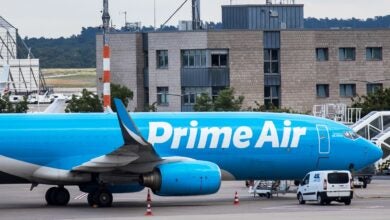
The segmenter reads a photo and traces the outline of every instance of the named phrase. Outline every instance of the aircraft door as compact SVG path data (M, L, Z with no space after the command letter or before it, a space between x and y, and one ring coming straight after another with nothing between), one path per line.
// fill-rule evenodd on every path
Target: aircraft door
M325 125L318 125L316 126L317 128L318 135L319 151L320 157L323 156L328 156L330 152L330 140L328 127Z

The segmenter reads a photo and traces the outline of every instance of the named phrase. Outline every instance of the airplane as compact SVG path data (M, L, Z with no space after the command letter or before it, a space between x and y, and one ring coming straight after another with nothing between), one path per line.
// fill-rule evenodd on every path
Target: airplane
M337 122L312 116L280 113L236 112L190 113L128 113L120 100L115 99L117 113L32 114L0 114L0 170L3 183L31 183L31 190L39 184L55 185L47 191L45 197L47 205L64 206L69 203L70 196L66 186L78 186L81 191L88 194L87 201L90 206L105 207L112 206L114 193L128 193L141 191L146 187L150 188L154 194L162 196L182 196L214 194L218 191L223 180L267 179L271 180L300 179L308 172L314 170L358 170L373 163L382 157L382 150L370 142L354 133L351 129Z

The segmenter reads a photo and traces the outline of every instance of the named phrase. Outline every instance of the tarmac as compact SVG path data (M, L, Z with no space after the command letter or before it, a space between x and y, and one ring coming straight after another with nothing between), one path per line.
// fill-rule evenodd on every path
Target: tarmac
M236 219L249 220L249 218L258 219L285 219L292 220L313 219L317 220L326 219L355 220L359 219L368 220L390 219L390 180L383 178L381 179L374 179L367 189L355 188L355 196L350 206L335 202L328 206L322 206L310 202L305 205L299 205L295 194L280 194L270 199L249 194L243 181L231 182L223 182L220 191L216 194L205 196L179 197L160 197L152 194L152 210L153 216L145 216L147 191L129 194L114 194L114 203L112 208L94 208L87 206L86 195L80 192L77 187L68 187L71 194L71 201L67 207L47 207L44 197L45 193L49 186L40 185L30 193L30 185L0 185L0 219L113 219L117 220L126 219L167 219L171 220L180 219L190 220L195 219ZM234 205L234 195L237 190L239 197L239 205Z

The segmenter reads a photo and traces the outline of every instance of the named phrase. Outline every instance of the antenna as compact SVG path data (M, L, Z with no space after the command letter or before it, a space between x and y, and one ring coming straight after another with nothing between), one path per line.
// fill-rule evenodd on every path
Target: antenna
M127 11L122 11L124 12L120 12L120 14L124 14L125 21L124 19L125 22L124 25L126 28L127 22Z
M197 30L201 29L200 11L200 0L192 0L192 20L193 30Z

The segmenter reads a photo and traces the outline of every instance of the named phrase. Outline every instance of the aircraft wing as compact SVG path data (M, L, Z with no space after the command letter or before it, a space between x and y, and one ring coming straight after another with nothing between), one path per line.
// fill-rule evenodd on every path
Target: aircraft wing
M154 167L155 164L161 163L163 159L159 157L155 151L152 145L144 139L133 121L125 108L120 100L115 99L115 103L117 108L117 114L122 134L124 141L124 145L116 150L106 155L101 156L93 159L79 166L73 168L72 171L97 172L107 172L117 170L124 169L130 164L136 166L145 165L147 164Z

